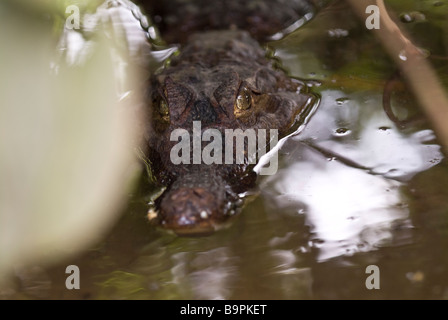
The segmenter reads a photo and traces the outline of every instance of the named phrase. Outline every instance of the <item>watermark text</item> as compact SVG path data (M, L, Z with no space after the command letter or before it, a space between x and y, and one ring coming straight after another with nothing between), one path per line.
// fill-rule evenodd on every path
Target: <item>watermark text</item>
M224 135L221 130L213 128L208 128L202 132L200 121L193 121L192 135L185 129L178 128L172 131L170 137L170 141L179 141L172 148L170 152L170 158L173 164L204 164L208 165L215 164L245 164L256 164L267 152L267 146L275 146L278 141L278 129L269 129L269 136L266 129L248 129L244 130L238 129L224 129ZM260 175L271 175L277 172L278 164L278 156L274 152L268 162L270 166L263 166L260 170ZM202 148L203 142L209 142Z
M67 265L65 272L66 274L70 274L67 278L65 284L67 289L70 290L76 289L80 289L80 271L78 266L74 265L69 265L68 267Z

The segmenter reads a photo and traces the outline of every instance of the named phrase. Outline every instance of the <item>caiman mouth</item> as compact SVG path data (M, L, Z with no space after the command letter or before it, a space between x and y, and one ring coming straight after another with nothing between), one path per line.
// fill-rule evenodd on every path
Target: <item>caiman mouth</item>
M227 199L228 194L223 188L218 192L202 187L192 187L188 186L169 190L162 196L156 218L157 224L164 228L172 231L178 235L185 236L196 236L209 235L224 227L231 216L235 215L235 210L231 208L229 199Z

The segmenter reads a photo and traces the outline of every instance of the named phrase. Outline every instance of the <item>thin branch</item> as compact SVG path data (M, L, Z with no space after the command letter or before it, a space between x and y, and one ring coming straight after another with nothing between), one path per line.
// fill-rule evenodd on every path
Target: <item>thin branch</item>
M428 63L426 55L416 46L413 43L403 30L401 30L389 15L384 4L383 0L346 0L360 17L364 21L368 16L366 13L367 6L372 5L378 6L380 13L380 28L372 30L399 67L432 125L440 142L443 146L445 154L448 154L448 99L445 91L436 73L430 64Z

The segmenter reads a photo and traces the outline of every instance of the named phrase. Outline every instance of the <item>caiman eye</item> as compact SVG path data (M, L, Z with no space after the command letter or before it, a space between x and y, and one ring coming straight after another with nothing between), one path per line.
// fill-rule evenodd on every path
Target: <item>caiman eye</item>
M159 110L158 110L160 115L161 115L163 119L169 121L169 108L167 102L162 98L159 103Z
M235 106L235 115L237 115L244 111L249 109L250 108L251 108L252 103L251 90L246 87L242 87L236 99Z
M161 125L165 125L170 123L170 112L168 104L165 98L161 95L157 94L154 98L153 103L153 111L154 121L155 121Z
M166 87L163 91L163 94L158 95L157 100L157 110L159 114L162 121L169 123L170 121L170 112L169 108L168 103L165 97L167 96L167 91Z

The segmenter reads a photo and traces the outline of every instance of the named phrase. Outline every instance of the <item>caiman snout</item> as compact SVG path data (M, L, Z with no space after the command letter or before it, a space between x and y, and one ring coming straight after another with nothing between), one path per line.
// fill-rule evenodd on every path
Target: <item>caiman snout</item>
M175 188L167 191L160 203L158 217L159 221L163 227L171 230L180 235L198 235L209 234L213 232L223 224L230 215L227 194L224 188L216 188L216 184L212 189L202 186L188 186Z

